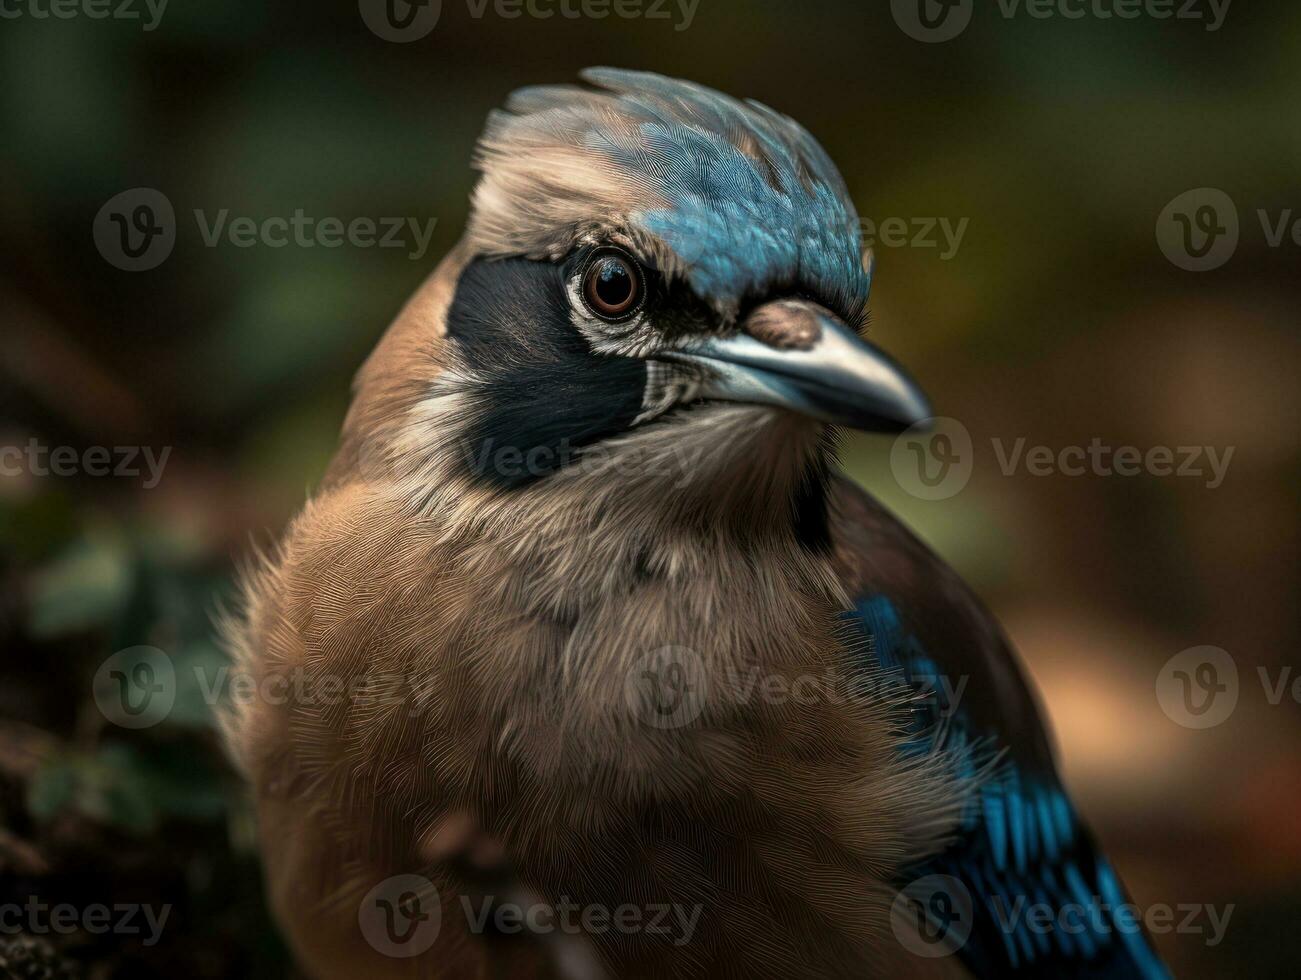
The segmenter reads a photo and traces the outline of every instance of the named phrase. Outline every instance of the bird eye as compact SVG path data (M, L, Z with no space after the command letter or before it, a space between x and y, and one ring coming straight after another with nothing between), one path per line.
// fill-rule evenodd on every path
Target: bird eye
M645 292L644 278L637 263L630 257L619 251L607 250L598 253L592 258L583 273L582 290L585 303L596 316L608 321L618 321L631 316L641 305Z

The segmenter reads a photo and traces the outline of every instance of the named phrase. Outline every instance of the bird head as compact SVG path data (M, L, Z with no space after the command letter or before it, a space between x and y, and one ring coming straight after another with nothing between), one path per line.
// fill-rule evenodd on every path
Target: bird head
M694 483L773 481L775 472L793 473L788 490L818 468L827 426L896 432L928 417L929 407L916 385L887 355L863 339L871 275L858 220L842 179L823 148L796 122L756 102L745 103L692 83L641 72L593 68L582 75L589 86L549 86L520 90L488 122L475 163L481 173L465 238L364 368L350 428L387 431L385 455L417 486L465 478L515 491L540 482L572 479L593 456L607 464L640 453L619 475L670 492ZM695 452L699 480L681 471Z

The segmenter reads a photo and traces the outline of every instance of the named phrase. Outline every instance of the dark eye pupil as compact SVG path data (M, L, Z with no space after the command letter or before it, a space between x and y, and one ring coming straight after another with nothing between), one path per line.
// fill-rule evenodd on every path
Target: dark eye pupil
M630 312L639 303L641 287L638 272L628 260L616 255L608 255L597 258L586 274L585 290L587 303L596 314L607 318L620 317Z
M633 289L633 281L629 270L623 262L613 259L608 259L602 262L598 270L595 288L597 297L605 304L612 307L619 307L630 299Z

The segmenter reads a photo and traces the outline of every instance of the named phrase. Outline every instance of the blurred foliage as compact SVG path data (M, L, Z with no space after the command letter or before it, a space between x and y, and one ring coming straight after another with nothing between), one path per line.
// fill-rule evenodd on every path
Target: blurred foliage
M6 550L0 573L8 598L1 623L6 651L0 713L0 902L23 904L32 894L48 905L136 902L173 907L159 944L148 947L121 936L39 937L59 945L72 964L93 965L94 976L283 976L285 960L266 918L253 846L252 814L238 781L225 763L215 730L213 687L226 660L214 645L211 614L229 591L229 568L154 521L75 513L50 521L52 501L39 495L19 502L0 497L0 527L49 530L44 557ZM164 721L133 733L113 726L96 705L90 680L108 653L144 640L173 651L177 697ZM45 513L45 523L23 523L23 519Z
M1107 734L1128 718L1150 719L1154 671L1177 649L1209 641L1233 650L1246 671L1295 659L1297 571L1297 250L1270 249L1252 229L1255 208L1300 207L1301 12L1295 3L1235 3L1218 33L1176 22L1001 18L982 2L967 34L948 45L918 45L897 30L886 3L703 0L690 30L641 20L478 19L448 0L435 33L417 44L385 44L364 28L354 1L171 3L155 32L125 21L13 19L0 26L0 444L174 446L163 481L146 492L139 479L0 477L0 903L38 893L49 901L169 901L178 910L157 949L78 934L52 950L0 949L4 958L67 955L99 977L283 975L287 961L264 910L247 805L213 732L212 706L192 678L221 670L209 617L229 595L232 562L288 518L327 465L355 369L401 304L459 235L473 178L468 163L484 115L519 85L569 81L588 63L651 68L759 99L803 121L839 162L862 216L970 219L960 251L879 247L872 336L916 371L944 414L964 420L977 441L1024 436L1033 444L1236 445L1231 477L1219 491L1167 479L1002 478L987 459L963 494L938 503L911 499L889 478L888 443L851 439L845 465L975 582L1007 622L1048 697L1075 787L1140 898L1241 903L1226 946L1210 951L1185 937L1159 937L1181 976L1290 975L1288 944L1243 941L1290 921L1301 891L1301 838L1276 826L1301 801L1295 715L1247 704L1215 741L1153 723L1109 756ZM416 260L405 249L205 247L192 212L270 217L301 209L312 216L436 219L431 253ZM1244 214L1244 241L1231 264L1201 277L1172 267L1154 246L1154 219L1176 193L1206 184L1228 190ZM160 188L175 205L180 229L173 257L149 273L119 273L94 251L91 221L110 196L140 186ZM177 701L164 723L135 733L109 727L91 699L91 678L108 654L142 643L164 650L178 669ZM1099 714L1076 708L1095 689Z

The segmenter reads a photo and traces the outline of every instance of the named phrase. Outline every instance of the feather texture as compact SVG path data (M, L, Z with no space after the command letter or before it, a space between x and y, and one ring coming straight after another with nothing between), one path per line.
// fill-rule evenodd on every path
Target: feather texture
M857 645L874 667L890 672L916 693L913 723L903 751L930 751L937 736L962 745L979 785L962 818L959 840L943 853L906 870L908 880L938 875L938 881L953 882L952 907L971 907L958 954L978 977L1098 977L1110 980L1158 980L1168 977L1140 926L1123 912L1130 903L1107 859L1099 853L1060 784L1042 736L1026 742L1021 733L1042 729L1032 699L1016 673L1014 658L995 627L972 628L976 620L990 621L973 597L956 588L947 607L936 608L934 599L907 588L912 581L932 588L950 577L939 561L858 490L844 482L839 486L840 509L854 516L853 536L872 551L847 554L855 587L869 589L844 616L851 629L862 632ZM950 649L929 644L946 633L936 622L956 620L968 638L987 637L982 645ZM895 573L889 583L863 571L865 563L890 562ZM905 624L900 607L923 607L929 615ZM901 560L913 567L909 575L898 575ZM1032 922L1031 906L1048 924Z
M469 237L484 254L525 254L557 257L584 234L619 229L635 232L663 270L681 275L724 316L734 317L743 304L775 289L807 286L853 322L861 318L870 284L862 259L862 238L857 215L838 170L815 140L794 121L757 103L745 103L695 84L644 72L591 68L582 76L598 89L559 86L526 89L513 95L505 112L494 114L480 143L477 165L484 175L475 192Z
M255 790L271 901L302 964L316 978L548 976L548 964L525 949L497 960L461 910L475 884L438 855L448 827L471 822L500 846L528 892L556 905L695 909L699 925L683 944L650 932L605 931L589 937L601 962L617 977L956 977L1106 966L1114 977L1162 975L1141 937L1033 932L997 922L1000 901L1024 895L1053 905L1124 894L1060 790L1040 715L998 627L959 579L835 470L823 425L779 410L744 404L647 405L638 349L602 350L570 317L565 259L584 245L614 237L690 294L671 330L700 329L698 304L726 331L744 306L774 292L808 289L850 321L863 314L869 282L852 205L831 160L802 128L769 108L654 75L595 68L577 85L523 89L490 121L479 148L480 179L466 236L404 310L359 373L338 453L323 484L273 551L246 576L244 609L225 624L236 670L275 695L233 704L224 724L230 748ZM434 951L407 961L379 956L358 931L358 903L388 876L425 874L437 889L443 925ZM911 954L891 915L900 884L925 871L948 874L973 896L978 919L960 956L929 960ZM478 479L465 464L466 443L491 438L531 447L572 437L580 456L520 484ZM662 725L628 692L666 650L701 694L690 718ZM961 703L935 681L966 678ZM813 698L790 696L808 678L823 679Z

